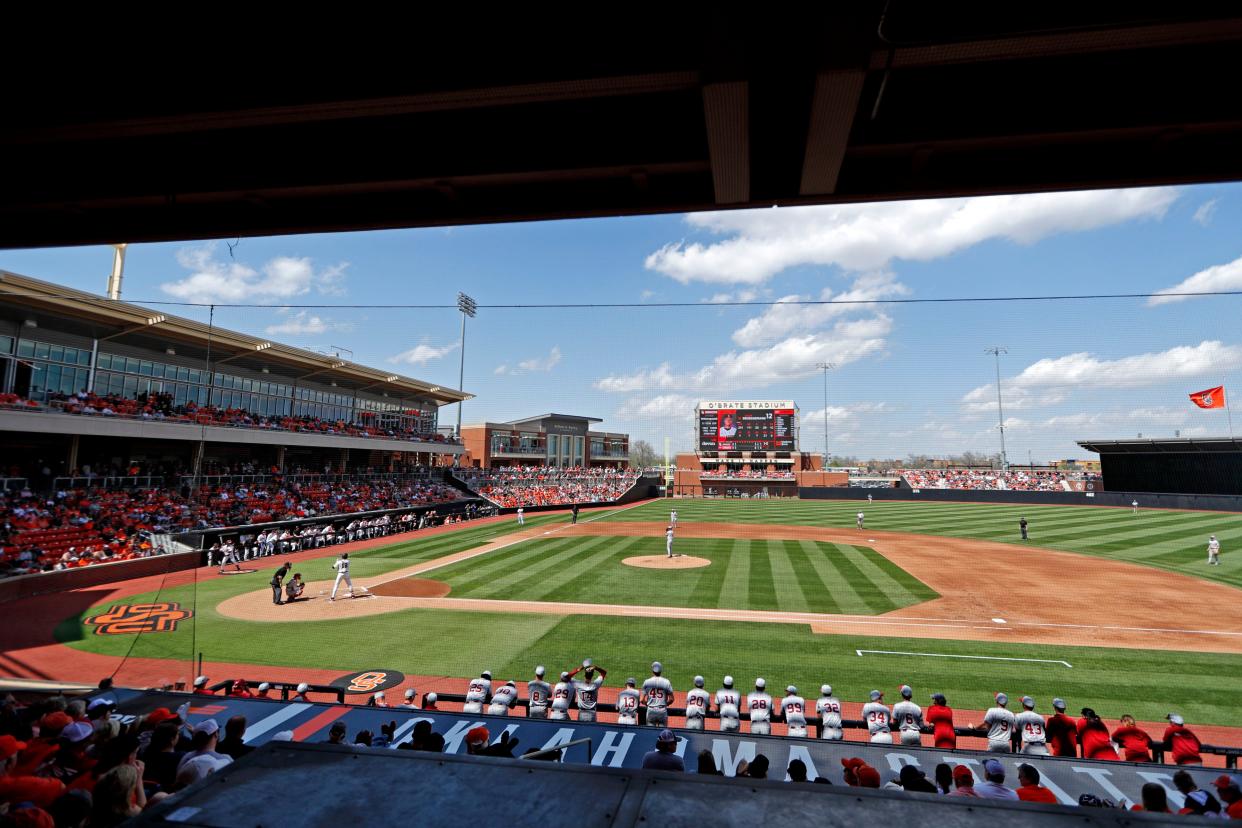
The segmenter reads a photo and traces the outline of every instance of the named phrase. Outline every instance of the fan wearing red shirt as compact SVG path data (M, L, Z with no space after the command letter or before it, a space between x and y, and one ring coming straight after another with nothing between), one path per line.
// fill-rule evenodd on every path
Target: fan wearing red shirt
M1082 716L1077 723L1077 730L1082 749L1083 758L1087 759L1108 760L1120 760L1112 745L1110 734L1107 727L1092 708L1083 708L1081 712Z
M1028 764L1019 764L1018 773L1019 786L1016 790L1019 799L1023 801L1053 804L1058 804L1058 800L1051 790L1040 784L1040 774L1036 768Z
M1222 775L1212 782L1217 790L1217 796L1225 807L1226 813L1231 820L1242 820L1242 790L1236 780L1227 775Z
M947 704L945 696L939 692L931 695L933 704L925 712L925 721L934 727L933 738L935 748L952 750L956 748L956 736L953 719L953 711Z
M1170 725L1163 734L1163 739L1166 749L1172 753L1174 763L1178 765L1194 764L1201 765L1202 761L1200 750L1201 743L1196 735L1185 726L1183 717L1175 713L1169 713L1166 718L1170 721Z
M1137 726L1134 718L1128 714L1121 716L1120 725L1112 734L1112 741L1121 746L1124 760L1132 762L1151 762L1149 747L1151 740L1150 735Z
M64 793L66 786L59 780L16 773L19 753L27 748L27 744L19 741L11 735L0 736L0 803L33 802L37 807L46 808Z
M1048 718L1045 729L1048 747L1052 755L1064 757L1078 757L1078 733L1075 721L1065 714L1066 704L1064 700L1057 698L1052 701L1056 713Z

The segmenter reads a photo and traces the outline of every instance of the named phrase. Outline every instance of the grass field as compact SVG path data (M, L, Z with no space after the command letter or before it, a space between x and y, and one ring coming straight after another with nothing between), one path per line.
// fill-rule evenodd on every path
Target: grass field
M265 561L261 571L138 596L198 606L196 618L172 633L135 637L85 635L78 616L64 620L57 637L71 646L104 654L186 660L197 649L209 660L336 669L392 668L415 674L470 676L487 667L503 678L525 679L537 662L557 671L590 656L609 669L608 685L620 686L627 675L644 676L652 659L661 660L679 692L700 672L714 688L726 672L745 685L761 674L774 686L794 683L810 696L826 681L846 700L862 701L873 687L889 691L906 681L921 695L940 690L959 708L985 708L996 690L1036 696L1045 712L1054 694L1112 717L1125 713L1156 720L1173 708L1199 723L1237 725L1236 688L1242 678L1242 657L1233 655L812 634L808 626L664 619L505 614L420 609L364 618L291 624L240 621L219 615L213 608L226 597L264 588L274 563ZM922 585L903 572L882 567L871 550L827 544L751 541L744 553L731 541L679 539L678 551L723 559L704 570L649 572L612 564L631 554L658 554L664 549L660 538L582 536L531 540L428 574L453 583L453 595L542 598L546 600L598 600L606 581L608 602L702 606L752 606L791 610L800 598L822 612L825 600L805 569L818 554L824 563L855 555L855 565L875 578L887 577L915 597ZM1032 523L1033 543L1149 564L1227 582L1237 577L1239 560L1229 550L1242 545L1242 517L1227 514L1154 512L1133 516L1126 510L877 503L865 509L869 528L1014 541L1017 517L1024 513ZM682 521L852 526L858 503L808 502L680 502L675 503ZM477 546L518 528L509 522L407 540L353 556L355 573L367 577ZM856 654L857 649L1063 660L1073 665ZM1201 542L1210 531L1220 536L1225 551L1220 573L1199 564ZM665 520L669 503L655 503L604 516L601 520ZM858 580L828 593L843 612L845 598L883 612ZM308 578L327 578L331 552L322 560L298 564ZM527 526L565 522L564 516L534 516ZM729 579L734 560L747 562L746 578ZM667 579L682 573L696 580L683 582Z
M621 564L624 557L665 554L664 538L587 536L529 541L488 555L484 560L469 560L430 572L427 577L451 584L453 597L643 605L858 614L880 614L938 597L937 593L871 549L849 545L808 541L701 539L678 539L677 553L711 560L713 565L698 569L672 570L641 569Z

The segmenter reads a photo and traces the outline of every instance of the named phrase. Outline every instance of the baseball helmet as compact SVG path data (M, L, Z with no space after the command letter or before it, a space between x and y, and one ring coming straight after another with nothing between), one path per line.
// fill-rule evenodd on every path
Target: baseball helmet
M874 702L880 700L883 696L883 692L877 689L870 692L870 700Z
M908 699L912 698L913 692L911 687L907 685L902 685L899 689L900 693L903 698Z
M730 688L733 687L734 681L733 677L730 675L726 675L723 680L723 683L726 688Z
M832 695L833 690L831 684L822 684L821 687L821 692L823 696L828 696Z
M766 686L766 682L764 678L760 677L755 680L755 687L758 689L764 689Z
M656 661L651 664L651 669L653 673L659 675L662 671L662 663Z
M535 668L535 673L536 677L541 678L545 675L545 666L540 665Z
M702 688L704 685L704 679L701 675L699 676L695 676L693 682L695 687Z

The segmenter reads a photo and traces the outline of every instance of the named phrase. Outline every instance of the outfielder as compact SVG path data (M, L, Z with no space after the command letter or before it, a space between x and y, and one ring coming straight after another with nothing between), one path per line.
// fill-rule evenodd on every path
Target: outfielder
M529 703L527 717L537 719L546 719L548 715L548 705L551 693L551 686L544 680L545 668L541 665L535 668L535 680L527 682Z
M548 719L553 720L568 720L570 702L573 692L572 684L568 672L561 672L560 680L554 687L552 691L552 701Z
M666 530L666 554L668 558L673 557L672 548L674 537L674 528L670 525Z
M498 688L492 697L487 711L488 715L497 716L507 716L518 697L518 692L514 681L510 680Z
M349 572L350 568L349 553L342 553L341 557L331 566L337 573L329 599L330 601L335 600L337 591L342 580L347 584L348 590L347 597L354 598L352 582Z
M873 495L869 492L867 496L868 504L870 504L873 502Z
M891 714L887 706L882 703L883 693L878 690L871 690L870 695L870 702L863 707L862 713L870 734L870 742L878 744L892 744L891 725Z
M646 725L663 728L667 726L668 715L667 710L673 701L674 695L673 689L668 679L662 676L662 665L659 661L651 663L652 676L645 680L642 688L646 709Z
M617 702L618 720L618 725L636 726L638 722L638 714L641 698L636 686L636 679L632 677L626 679L626 687L619 693Z
M903 700L894 705L892 712L893 720L898 727L901 745L921 746L921 734L923 726L923 715L921 707L912 701L912 689L907 685L903 685L899 688Z
M736 732L740 730L740 713L739 708L741 701L741 695L734 687L734 680L732 676L724 676L722 688L717 691L715 699L717 710L721 720L720 728L721 732Z
M1207 564L1219 566L1219 558L1220 544L1215 535L1211 535L1207 547L1208 557Z
M864 518L865 516L863 511L858 511L856 518L856 525L858 529L864 529Z
M606 675L606 670L601 667L595 667L589 658L583 661L582 665L569 673L575 693L576 704L579 710L578 720L582 722L595 722L599 690L603 683ZM585 681L573 678L579 671L583 671ZM595 676L597 670L599 675Z
M516 513L517 517L517 522L519 526L524 525L524 512L523 507L519 506Z
M1139 505L1137 500L1132 500L1132 514L1138 514L1139 509Z
M769 735L771 731L770 725L773 702L772 697L765 691L766 685L765 679L761 677L756 679L754 691L748 694L747 701L751 724L750 733L757 735Z
M790 685L786 689L786 695L781 704L781 714L787 725L788 735L792 737L807 737L807 725L805 715L805 700L798 695L796 686Z
M1044 718L1034 711L1035 703L1031 697L1023 696L1021 700L1024 709L1015 716L1015 725L1020 735L1022 753L1032 755L1049 755L1046 743L1045 722Z
M484 670L478 678L471 680L468 688L463 707L463 713L480 715L483 711L483 705L489 701L492 683L492 673L488 670Z
M670 514L670 525L675 529L677 524L678 518L677 510L673 509Z
M841 703L832 695L833 690L830 684L823 684L821 688L821 696L816 703L816 713L821 718L820 734L822 739L838 741L843 739L841 712Z
M694 730L705 730L705 721L710 703L710 697L704 688L704 677L695 675L693 682L695 686L687 693L685 706L686 714L686 728Z
M1013 713L1006 709L1008 699L1006 694L998 692L995 696L996 705L986 712L983 723L987 727L988 751L993 752L1011 752L1011 741L1015 718Z

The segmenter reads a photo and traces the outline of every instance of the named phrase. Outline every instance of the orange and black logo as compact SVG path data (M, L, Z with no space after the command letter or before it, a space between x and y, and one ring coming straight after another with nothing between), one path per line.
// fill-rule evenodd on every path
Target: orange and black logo
M331 686L343 688L346 694L368 694L399 686L404 682L405 676L402 672L394 670L382 670L376 669L350 674L336 679L331 682Z
M181 609L177 602L161 602L157 603L127 604L114 605L106 612L85 619L85 623L94 626L96 635L121 635L175 631L178 623L193 616L192 611Z

